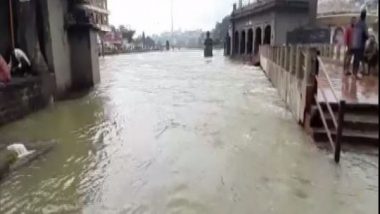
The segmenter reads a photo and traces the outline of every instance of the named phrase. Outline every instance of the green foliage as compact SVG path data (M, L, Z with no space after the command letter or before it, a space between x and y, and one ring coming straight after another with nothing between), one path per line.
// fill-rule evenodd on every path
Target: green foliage
M119 31L121 32L123 39L126 39L130 44L133 40L133 36L134 37L136 31L131 29L129 29L125 26L124 25L120 25L119 27Z
M146 37L145 41L145 45L150 48L153 47L155 47L155 42L152 38L148 36L149 37Z

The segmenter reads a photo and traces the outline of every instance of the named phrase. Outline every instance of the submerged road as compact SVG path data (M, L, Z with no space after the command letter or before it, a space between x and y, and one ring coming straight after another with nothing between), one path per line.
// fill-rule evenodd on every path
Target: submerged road
M0 213L138 213L167 214L171 213L228 214L274 213L289 214L318 214L322 213L367 214L378 213L378 156L350 153L343 153L341 164L337 166L332 159L331 152L318 149L297 124L262 71L257 68L232 62L222 56L219 51L212 60L204 60L201 50L112 56L101 59L101 83L89 94L79 99L57 103L47 109L0 129L0 136L19 142L57 140L58 146L42 159L15 173L0 185Z

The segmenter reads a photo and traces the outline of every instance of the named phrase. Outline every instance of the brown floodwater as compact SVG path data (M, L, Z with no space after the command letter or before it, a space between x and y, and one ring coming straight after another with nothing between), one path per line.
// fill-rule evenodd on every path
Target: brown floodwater
M0 129L0 136L18 142L55 140L59 143L53 151L30 165L14 173L0 185L0 213L131 213L168 214L172 213L223 214L279 213L284 214L318 214L322 213L367 214L378 213L378 156L348 152L343 153L340 166L335 164L330 151L318 149L295 121L284 105L277 93L260 69L250 66L232 62L217 51L214 58L205 60L201 51L181 51L111 56L101 59L101 83L86 96L78 99L57 103L44 110Z

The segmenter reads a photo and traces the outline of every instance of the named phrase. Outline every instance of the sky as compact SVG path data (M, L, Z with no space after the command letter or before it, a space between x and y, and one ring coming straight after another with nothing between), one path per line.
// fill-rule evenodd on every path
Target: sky
M126 25L140 33L144 31L146 35L158 34L162 32L166 32L171 31L171 0L108 0L108 8L110 12L109 20L111 25L117 26L122 25ZM217 21L221 21L224 16L229 15L232 11L233 3L238 0L173 0L174 30L197 30L195 29L209 30L213 29Z

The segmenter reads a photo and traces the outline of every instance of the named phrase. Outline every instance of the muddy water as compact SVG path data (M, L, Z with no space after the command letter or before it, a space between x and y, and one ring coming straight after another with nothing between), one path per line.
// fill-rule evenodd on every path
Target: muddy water
M176 52L112 56L101 60L101 72L102 82L87 96L74 100L58 103L47 109L1 129L0 136L17 141L57 140L58 146L49 155L14 174L0 185L0 213L208 213L290 213L378 213L378 157L344 152L340 166L335 165L329 152L317 149L295 122L262 72L256 68L232 62L222 57L219 51L212 60L202 59L202 52L192 51Z

